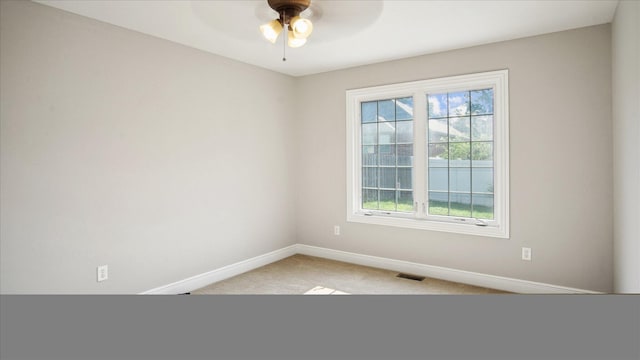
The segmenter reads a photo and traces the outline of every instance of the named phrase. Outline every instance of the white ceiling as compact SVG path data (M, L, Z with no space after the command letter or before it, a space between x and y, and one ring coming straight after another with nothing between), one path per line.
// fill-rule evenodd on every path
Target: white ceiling
M371 0L312 0L312 7L303 14L314 22L314 31L306 45L296 49L287 48L287 61L283 63L283 41L272 44L263 39L257 27L277 16L264 0L201 1L107 0L34 0L40 3L240 61L294 76L306 75L361 65L524 37L611 22L619 0L491 1Z

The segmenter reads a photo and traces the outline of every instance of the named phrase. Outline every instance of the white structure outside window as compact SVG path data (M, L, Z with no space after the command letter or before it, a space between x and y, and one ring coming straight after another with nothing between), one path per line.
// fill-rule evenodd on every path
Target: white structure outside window
M504 238L509 238L509 152L508 70L488 72L350 90L346 92L347 122L347 221Z

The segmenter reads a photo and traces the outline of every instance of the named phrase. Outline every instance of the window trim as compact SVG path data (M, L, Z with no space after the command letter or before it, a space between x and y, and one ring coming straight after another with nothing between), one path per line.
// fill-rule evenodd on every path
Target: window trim
M509 113L508 69L386 85L346 90L346 121L347 222L354 222L473 235L503 238L509 238ZM427 203L426 181L428 177L426 165L426 157L414 162L413 180L414 202L418 207L414 213L362 210L360 201L362 194L361 167L360 106L361 102L412 96L414 100L414 149L426 149L427 93L448 92L478 88L493 88L494 93L494 220L485 226L477 226L476 222L467 218L443 217L426 214L420 207ZM425 195L424 199L415 198L415 193Z

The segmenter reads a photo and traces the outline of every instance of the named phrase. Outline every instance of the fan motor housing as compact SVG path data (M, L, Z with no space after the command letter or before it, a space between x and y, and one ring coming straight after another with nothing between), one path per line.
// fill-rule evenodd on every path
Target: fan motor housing
M299 15L299 13L303 11L309 7L311 0L268 0L268 5L274 10L280 14L284 13L288 18L290 18Z

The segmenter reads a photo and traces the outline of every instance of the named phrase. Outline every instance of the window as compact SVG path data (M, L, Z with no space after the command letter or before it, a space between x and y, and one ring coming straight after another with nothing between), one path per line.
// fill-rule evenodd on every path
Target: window
M428 215L456 216L463 218L494 219L493 203L493 88L435 94L428 94L428 141Z
M413 132L413 97L370 101L361 103L362 161L361 165L362 181L362 209L375 210L385 210L401 212L413 212L412 176Z
M352 90L347 91L347 163L348 221L505 238L509 238L508 163L508 71L489 72Z

